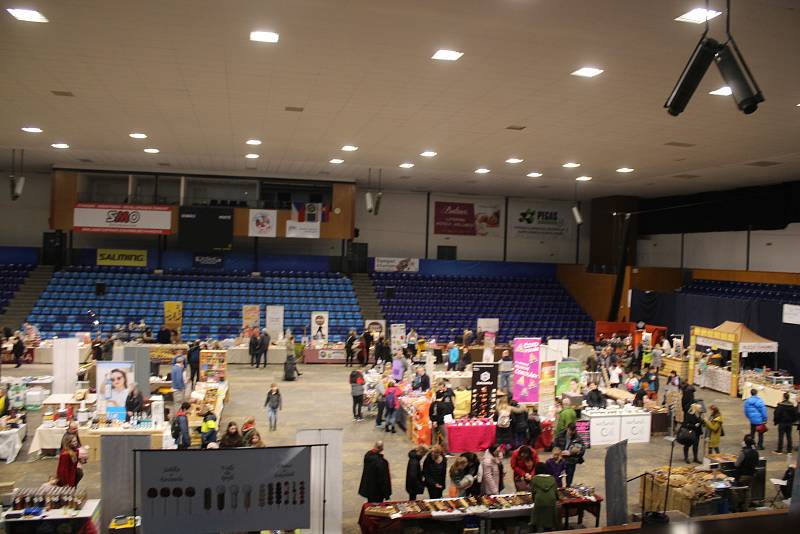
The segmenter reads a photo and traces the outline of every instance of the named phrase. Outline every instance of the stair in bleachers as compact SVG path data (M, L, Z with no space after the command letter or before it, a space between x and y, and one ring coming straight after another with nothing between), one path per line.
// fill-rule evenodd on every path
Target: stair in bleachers
M755 299L775 301L796 304L800 304L800 285L791 285L733 281L713 280L696 279L682 288L681 292L737 299Z
M380 303L377 299L375 289L373 285L372 280L366 273L354 273L352 276L352 283L361 312L362 316L367 320L378 319L385 319Z
M31 309L52 275L52 266L36 266L24 264L26 265L0 265L0 326L7 326L15 330L20 328Z

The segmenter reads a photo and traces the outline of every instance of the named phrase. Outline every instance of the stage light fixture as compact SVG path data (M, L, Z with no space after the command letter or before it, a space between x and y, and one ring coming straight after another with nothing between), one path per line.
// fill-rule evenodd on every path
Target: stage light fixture
M757 110L759 103L765 101L762 94L750 72L732 37L729 42L720 48L715 57L715 62L727 86L731 89L732 95L739 109L745 114L751 114Z
M672 116L676 116L683 112L713 60L719 45L717 41L711 38L707 38L704 33L694 50L664 106Z
M365 197L365 199L366 209L368 213L373 213L375 205L373 198L373 196L371 192L366 192Z

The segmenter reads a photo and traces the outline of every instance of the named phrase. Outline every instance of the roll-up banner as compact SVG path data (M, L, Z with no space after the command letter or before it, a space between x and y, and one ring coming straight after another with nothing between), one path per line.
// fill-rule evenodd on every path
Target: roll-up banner
M406 325L403 323L399 323L397 324L391 324L390 328L391 338L391 350L393 354L398 351L402 351L406 345Z
M269 335L272 340L277 340L283 338L284 332L284 306L280 305L268 305L266 309L265 326Z
M311 339L318 345L323 345L328 342L329 319L329 313L326 311L313 311L310 318L311 322Z
M512 391L514 400L521 403L535 403L539 401L539 357L541 338L514 338L513 343L513 386Z
M493 417L495 412L497 390L498 364L494 363L486 363L474 362L472 365L471 400L470 417L484 418Z
M255 328L260 329L260 305L242 305L242 328Z
M164 311L164 326L170 329L178 330L182 327L183 305L182 301L163 301Z

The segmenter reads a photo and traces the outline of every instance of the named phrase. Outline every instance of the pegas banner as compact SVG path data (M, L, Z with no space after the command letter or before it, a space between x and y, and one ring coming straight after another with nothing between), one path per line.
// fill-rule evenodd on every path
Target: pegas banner
M541 338L513 338L513 385L512 392L514 400L523 403L535 403L539 401L539 384L540 380L539 357L541 342Z
M498 372L498 364L494 363L484 363L474 362L472 365L471 398L470 417L487 418L494 416L497 402Z
M207 253L203 254L193 254L193 268L204 269L222 269L224 264L224 256L221 254L214 254Z
M402 258L376 257L374 261L374 271L379 272L419 272L419 258Z
M147 267L148 254L147 250L117 249L109 249L101 248L96 250L96 265L101 266L115 266L138 267Z
M268 237L272 238L276 237L277 223L277 210L263 210L249 209L248 237Z
M170 329L178 330L182 327L183 305L182 301L163 301L164 311L164 326Z
M564 203L542 203L526 201L513 201L509 206L509 238L538 239L547 236L552 236L569 238L574 235L576 224L571 211L572 205Z
M242 328L255 328L260 329L260 305L242 305Z
M73 216L73 230L79 232L118 233L147 234L170 234L172 230L172 211L169 206L108 204L79 203L75 205Z

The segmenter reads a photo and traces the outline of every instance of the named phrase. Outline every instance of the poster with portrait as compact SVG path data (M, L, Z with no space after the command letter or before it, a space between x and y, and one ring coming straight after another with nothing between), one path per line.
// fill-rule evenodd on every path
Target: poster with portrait
M365 322L365 331L369 332L372 336L375 341L381 336L385 336L386 326L386 321L382 319L366 319Z
M124 409L130 388L135 381L134 362L126 361L96 361L96 368L97 412L106 414L108 408L120 408Z
M581 362L574 360L563 360L557 363L556 370L556 397L566 393L570 395L576 396L581 394L580 385L580 381L582 370Z
M311 328L310 332L311 338L314 344L319 347L323 346L328 341L329 313L326 311L313 311L311 314Z

